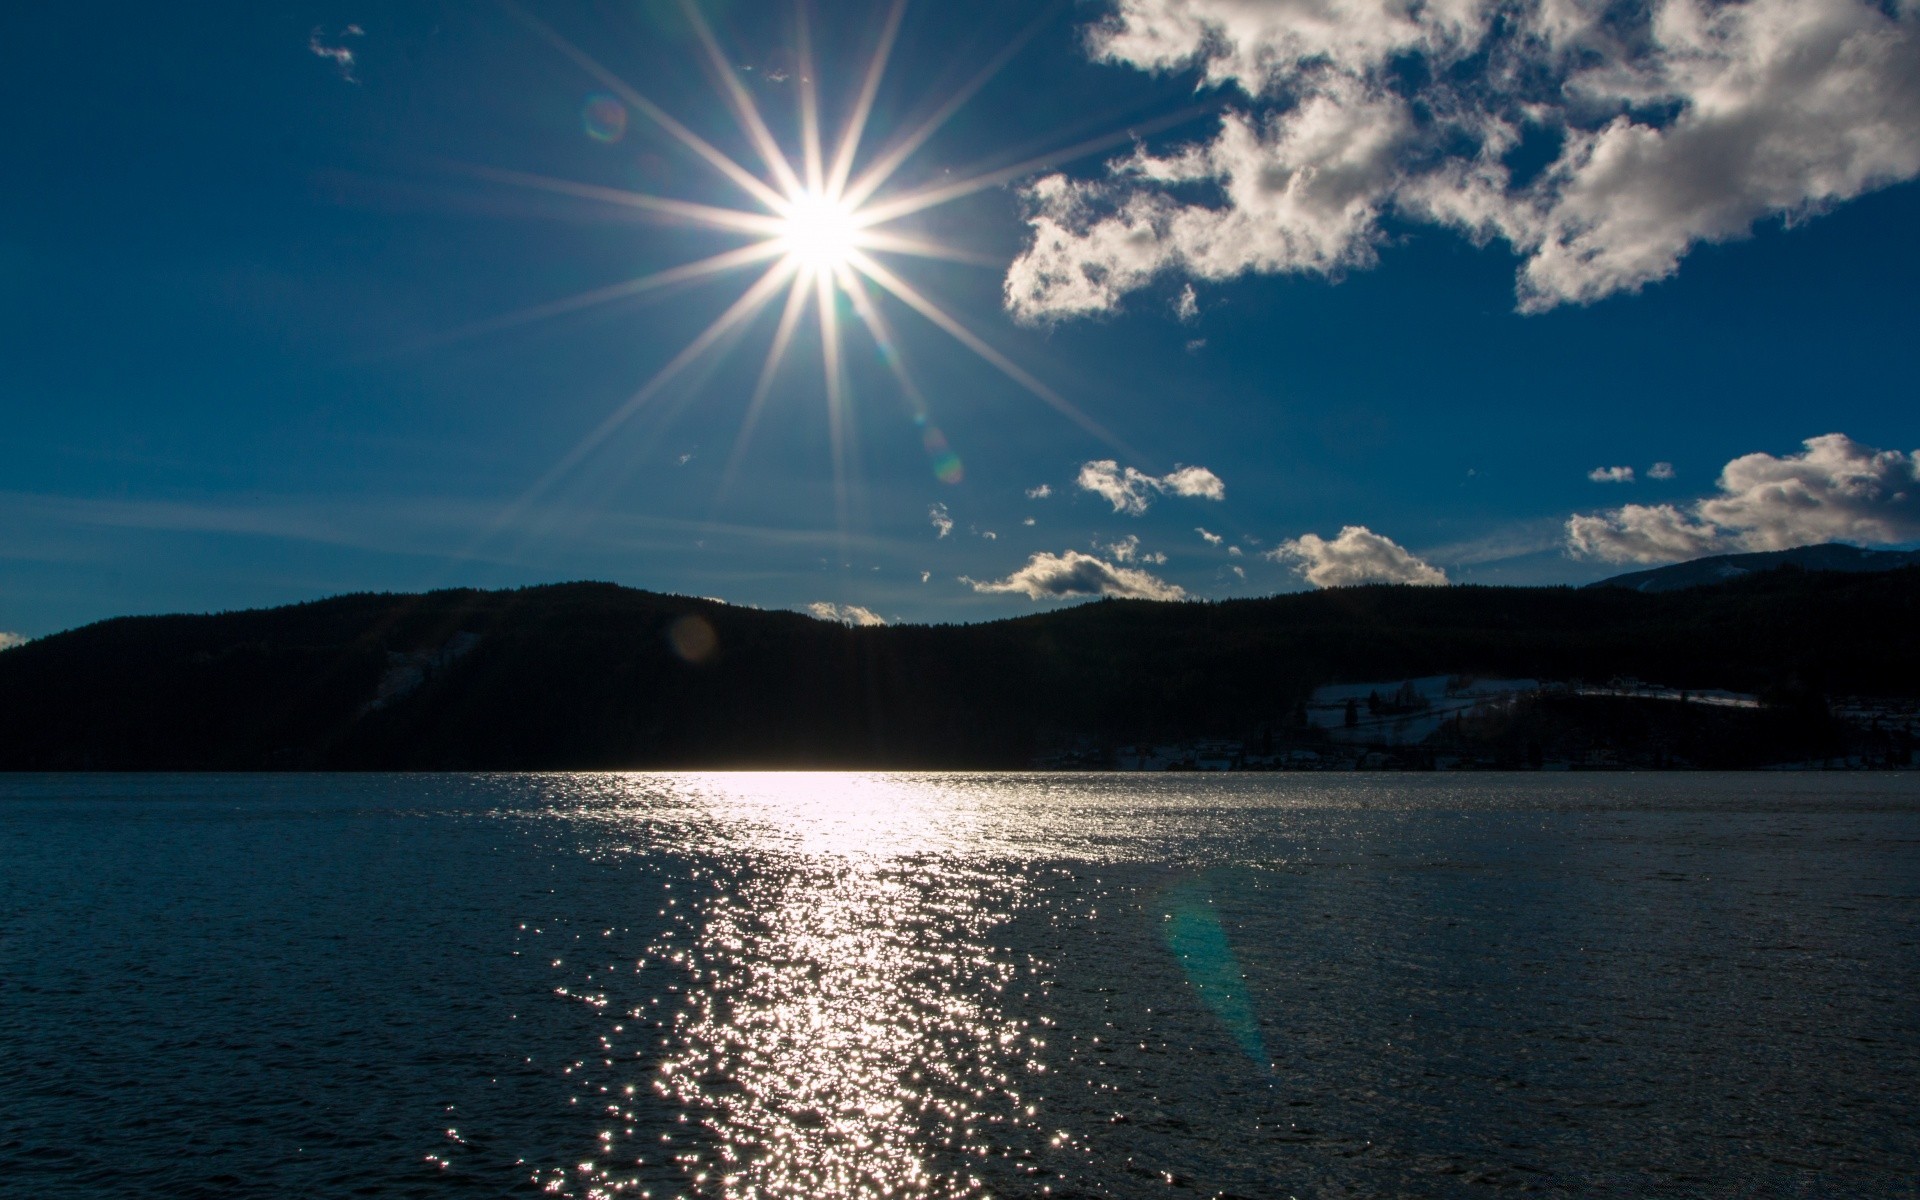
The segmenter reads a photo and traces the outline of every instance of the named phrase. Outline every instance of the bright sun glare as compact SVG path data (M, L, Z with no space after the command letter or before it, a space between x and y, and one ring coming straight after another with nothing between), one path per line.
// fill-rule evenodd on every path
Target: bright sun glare
M783 248L803 265L815 271L836 272L848 264L859 245L858 227L852 207L829 196L803 192L794 198L783 218L784 226L779 239Z
M682 0L683 11L706 51L724 100L761 163L756 173L700 136L544 23L503 0L531 28L730 183L746 204L728 207L503 170L477 169L478 174L506 183L580 197L740 236L746 244L700 260L534 308L476 327L476 331L572 312L654 289L754 267L762 272L731 305L560 461L518 503L522 507L565 475L682 372L777 305L781 313L736 440L732 464L736 464L809 307L816 311L838 485L851 418L842 371L840 295L893 372L943 481L958 480L958 461L927 417L925 402L906 365L892 323L877 302L888 297L967 347L1024 388L1106 443L1119 444L1053 390L1008 359L876 257L899 255L999 265L893 226L904 218L1127 140L1172 118L1090 140L1048 156L888 195L885 187L940 126L1006 62L1020 39L936 109L932 116L855 169L880 85L906 8L906 0L894 0L835 144L823 137L802 6L802 65L797 92L801 154L796 162L782 149L697 6Z

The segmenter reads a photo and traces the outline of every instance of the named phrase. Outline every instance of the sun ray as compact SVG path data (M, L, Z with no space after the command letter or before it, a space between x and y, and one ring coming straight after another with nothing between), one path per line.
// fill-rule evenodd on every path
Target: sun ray
M797 268L789 259L776 262L757 282L652 377L645 385L621 404L553 466L503 514L502 523L519 514L582 461L644 405L651 401L668 383L734 329L758 314Z
M770 237L778 235L787 225L782 218L773 214L748 212L716 206L676 200L615 188L583 183L508 169L477 165L456 165L454 169L477 178L656 213L709 227Z
M958 181L904 194L861 207L857 219L862 225L886 223L1016 179L1090 155L1187 121L1212 109L1206 106L1194 106L1127 129L1099 136L1035 157Z
M779 186L790 196L802 190L800 180L771 132L751 95L740 81L710 25L693 0L681 0L681 8L707 53L714 75L736 119Z
M1059 394L986 343L960 322L871 257L856 250L849 256L848 263L953 337L986 361L1096 438L1133 458L1141 457Z
M885 74L906 9L907 0L894 0L884 24L872 59L838 145L833 163L827 178L823 194L837 198L844 192L862 138L870 117L879 86Z
M715 508L728 489L744 457L746 448L805 309L809 291L808 282L803 272L796 271L793 276L787 300L738 432L715 499Z
M847 415L843 390L837 308L834 303L834 285L829 267L814 270L824 372L826 377L830 439L835 485L837 515L843 530L847 527L849 500L847 481Z
M651 101L540 19L528 12L513 0L496 0L507 10L630 105L689 148L734 183L770 209L778 211L784 200L780 194Z
M851 207L859 207L890 179L903 163L941 128L952 116L999 72L1052 18L1060 4L1049 5L981 70L912 132L889 149L846 188L840 198Z
M807 192L814 197L824 197L822 153L815 64L812 51L811 32L806 0L795 0L797 45L799 64L799 87L802 147Z
M848 267L842 266L836 273L837 282L852 304L900 386L916 419L925 420L930 410L924 395L906 367L901 349L890 324L869 295L861 277Z
M998 270L1005 265L1003 259L909 235L900 234L889 231L867 229L858 231L853 242L860 249L955 262Z
M456 342L576 312L655 289L730 271L775 257L782 251L775 243L764 241L651 274L470 324L433 339L435 345Z

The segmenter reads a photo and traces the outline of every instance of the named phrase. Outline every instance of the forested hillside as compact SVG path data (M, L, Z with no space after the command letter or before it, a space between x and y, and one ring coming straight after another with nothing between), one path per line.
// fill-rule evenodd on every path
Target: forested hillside
M982 625L848 628L801 616L585 583L511 591L349 596L264 611L111 620L0 653L0 769L507 769L678 766L1020 766L1061 740L1247 736L1284 724L1317 684L1458 673L1597 682L1625 674L1682 688L1727 688L1775 697L1914 694L1920 686L1920 568L1870 575L1779 570L1721 586L1650 594L1621 589L1363 587L1222 603L1102 602Z

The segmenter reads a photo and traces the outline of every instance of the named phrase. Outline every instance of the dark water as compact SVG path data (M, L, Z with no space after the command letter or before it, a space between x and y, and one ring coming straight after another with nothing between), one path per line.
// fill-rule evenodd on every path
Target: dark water
M727 776L81 777L0 779L0 1194L37 1197L628 1196L1478 1196L1502 1190L1569 1196L1915 1196L1920 1150L1920 776L1244 777Z

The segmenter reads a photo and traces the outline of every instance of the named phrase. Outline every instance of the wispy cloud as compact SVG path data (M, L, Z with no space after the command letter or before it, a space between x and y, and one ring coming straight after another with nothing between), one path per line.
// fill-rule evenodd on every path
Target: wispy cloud
M1223 536L1209 531L1202 527L1195 527L1195 532L1199 534L1206 543L1213 546L1220 546L1224 540Z
M1189 324L1198 319L1199 311L1196 292L1191 283L1184 285L1174 304L1175 315L1180 322Z
M329 36L324 27L316 27L310 32L308 48L315 56L332 61L345 82L359 83L356 75L357 59L356 54L346 39L364 38L365 30L357 24L346 25L337 36Z
M1648 478L1656 480L1670 480L1676 477L1675 466L1669 462L1661 461L1653 464L1647 472Z
M1219 501L1224 499L1225 489L1221 479L1205 467L1183 466L1164 476L1153 476L1132 467L1121 469L1116 460L1095 460L1084 463L1075 482L1080 489L1100 495L1111 503L1115 512L1138 516L1146 512L1157 493Z
M1042 483L1026 490L1025 494L1028 499L1036 500L1049 498L1054 492L1049 483Z
M836 622L850 626L865 627L883 626L889 623L882 617L861 605L839 604L823 601L817 601L807 605L807 611L813 616L823 621Z
M954 527L954 523L944 503L933 503L929 509L929 522L937 531L937 538L944 539L950 535Z
M1121 566L1079 551L1069 550L1062 554L1035 553L1025 566L999 581L979 581L962 578L975 592L1019 594L1036 601L1091 596L1099 596L1170 601L1186 598L1184 589L1155 577L1145 570Z
M1602 483L1632 483L1635 478L1634 468L1627 466L1612 466L1610 467L1597 467L1588 472L1589 481Z
M1360 525L1345 526L1337 537L1329 541L1311 533L1283 543L1265 555L1273 560L1293 564L1296 571L1312 585L1323 588L1379 583L1439 586L1447 584L1446 573L1413 555L1387 537Z
M1782 457L1757 452L1730 461L1719 475L1718 493L1686 505L1630 505L1600 514L1574 516L1566 523L1566 543L1574 556L1618 563L1656 563L1738 550L1766 551L1831 540L1887 545L1920 539L1920 453L1874 450L1838 432L1805 440L1803 452Z

